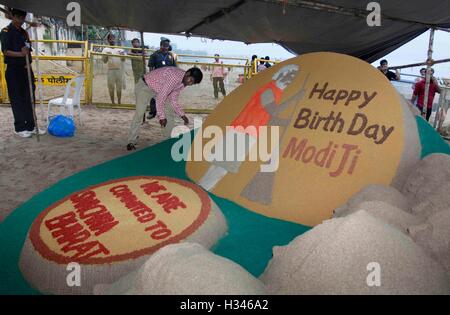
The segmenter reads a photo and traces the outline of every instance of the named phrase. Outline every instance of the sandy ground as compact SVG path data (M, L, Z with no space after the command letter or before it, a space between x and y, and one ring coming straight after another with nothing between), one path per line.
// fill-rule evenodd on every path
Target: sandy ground
M106 109L99 109L93 106L87 106L83 108L82 118L84 124L82 128L78 128L75 138L65 139L57 138L49 135L43 136L38 144L35 137L31 139L23 139L13 134L13 116L10 107L0 106L0 202L0 222L15 209L36 194L63 179L89 167L128 154L125 148L128 131L134 111L130 110ZM210 78L210 72L205 72L203 82L199 85L185 89L180 96L180 102L184 108L195 109L214 109L222 98L214 100L212 82ZM104 103L111 103L107 86L106 66L99 62L94 69L93 94L93 102ZM163 138L160 127L155 119L147 122L141 130L139 148L144 148L161 142ZM122 92L122 103L134 104L134 81L132 75L131 64L128 60L125 68L126 78L126 87ZM41 62L40 67L43 73L68 74L66 64L62 67L55 63ZM64 87L56 87L44 86L43 95L44 100L62 96L64 92ZM226 88L228 93L240 85L237 82L239 70L234 68L226 82ZM38 106L37 114L43 128L46 123L46 104L43 113ZM205 119L205 115L188 115L191 119L191 128L193 128L193 118ZM81 72L81 64L75 63L69 69ZM35 94L39 99L39 92Z
M75 137L66 139L58 138L48 135L42 137L39 143L35 137L28 139L23 139L13 134L13 116L10 107L0 106L0 198L1 202L0 211L0 222L15 209L33 196L59 181L80 171L106 161L128 154L126 150L126 140L129 127L134 111L124 110L98 109L92 106L85 107L82 114L83 128L79 128ZM141 130L139 145L140 149L156 144L163 140L161 129L156 120L146 121L146 123ZM190 115L191 121L195 118L203 118L202 116Z

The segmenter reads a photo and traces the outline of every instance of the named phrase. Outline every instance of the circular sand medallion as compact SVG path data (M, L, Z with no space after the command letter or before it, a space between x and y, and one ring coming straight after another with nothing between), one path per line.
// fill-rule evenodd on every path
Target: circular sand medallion
M127 273L138 268L157 250L167 245L187 240L197 242L208 248L214 245L218 239L224 235L227 229L224 216L206 193L194 184L176 179L164 177L130 177L104 183L73 194L51 206L40 214L32 225L21 255L20 266L22 272L31 285L45 293L92 293L93 286L99 283L110 283Z
M205 189L263 215L312 226L318 224L332 216L333 210L345 203L352 196L369 184L392 185L400 190L410 171L420 159L421 147L415 118L408 105L382 73L364 61L345 55L333 53L312 53L288 60L260 73L229 95L206 120L194 139L186 168L188 176Z

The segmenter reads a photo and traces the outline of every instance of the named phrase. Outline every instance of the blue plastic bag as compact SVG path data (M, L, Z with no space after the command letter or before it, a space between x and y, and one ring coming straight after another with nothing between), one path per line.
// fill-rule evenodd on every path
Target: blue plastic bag
M72 137L74 136L76 131L76 127L73 119L74 118L61 115L58 115L51 118L48 128L48 132L52 135L58 137Z

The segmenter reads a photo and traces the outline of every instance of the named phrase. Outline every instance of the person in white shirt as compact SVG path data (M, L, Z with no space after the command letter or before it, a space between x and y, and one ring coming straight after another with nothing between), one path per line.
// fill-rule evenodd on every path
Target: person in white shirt
M107 73L108 80L107 80L110 97L113 105L115 103L115 89L117 92L118 104L121 104L122 89L124 85L124 72L123 74L125 58L103 56L103 62L108 64L108 75ZM119 55L126 55L123 49L114 48L110 47L107 47L103 49L102 53L106 54ZM113 34L109 34L107 38L108 42L110 46L115 46L115 37Z

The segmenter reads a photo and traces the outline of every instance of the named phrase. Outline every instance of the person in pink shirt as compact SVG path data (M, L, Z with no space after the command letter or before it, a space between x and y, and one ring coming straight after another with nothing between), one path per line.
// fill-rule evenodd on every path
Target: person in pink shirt
M215 54L215 60L214 64L219 64L214 66L213 65L212 71L211 78L213 82L214 94L215 99L218 99L219 93L219 88L224 97L226 96L226 92L224 84L224 78L225 78L227 74L219 58L219 54Z
M152 71L146 74L136 85L135 91L136 101L136 110L129 133L128 140L127 151L135 150L140 128L148 105L151 99L155 96L156 100L157 115L165 137L170 139L175 123L175 115L180 116L187 126L189 121L179 103L178 100L180 94L185 87L200 83L203 79L203 75L200 69L196 68L192 68L187 71L174 67L164 67ZM171 102L172 107L165 107L167 99Z

